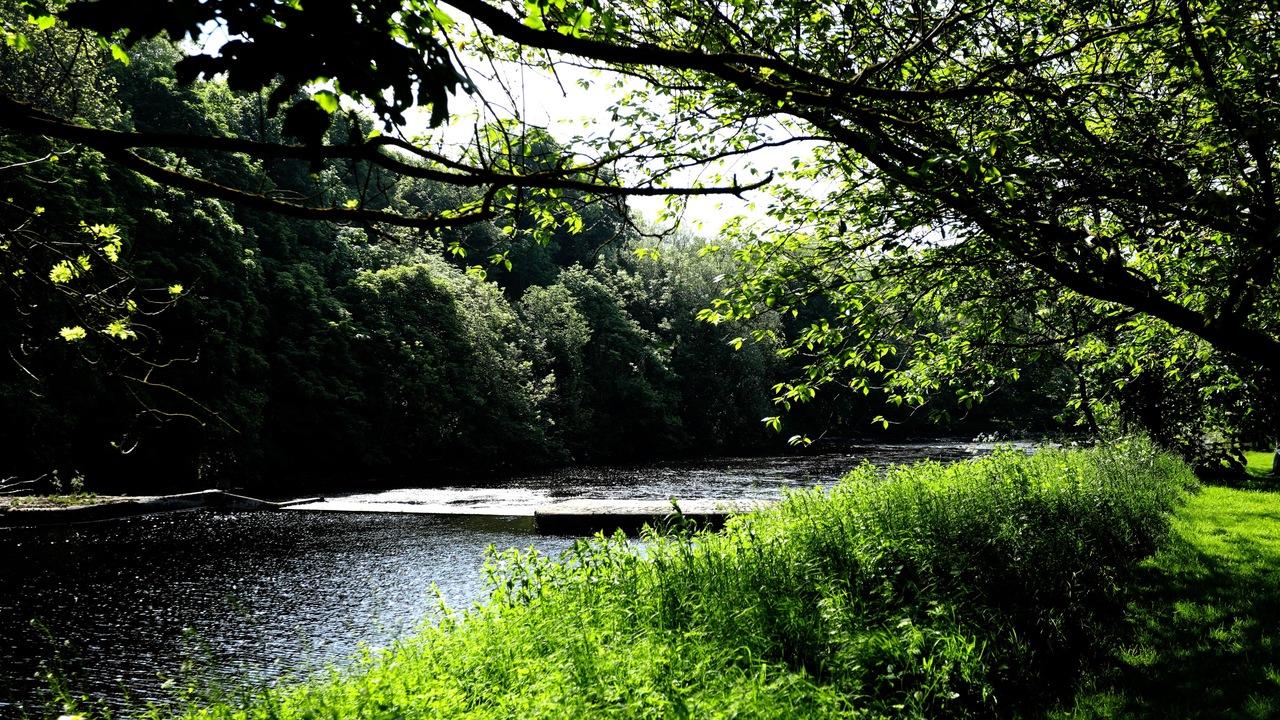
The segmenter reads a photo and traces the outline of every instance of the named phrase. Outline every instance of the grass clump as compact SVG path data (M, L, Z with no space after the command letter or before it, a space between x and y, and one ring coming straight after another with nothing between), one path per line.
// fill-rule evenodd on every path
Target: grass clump
M928 463L881 472L864 465L832 490L795 493L771 510L733 520L722 534L647 535L639 545L619 537L584 540L558 559L531 552L494 554L487 565L493 589L487 602L463 613L445 613L437 623L386 651L367 652L356 667L300 685L272 690L239 704L221 704L192 711L204 718L569 717L990 717L1036 711L1071 689L1079 671L1119 615L1119 586L1167 534L1170 512L1194 480L1185 466L1136 439L1093 450L1043 450L1032 456L1007 448L986 459L948 466Z
M71 494L13 496L0 501L1 502L7 501L8 507L12 509L41 509L74 507L99 503L102 499L96 493L79 492Z

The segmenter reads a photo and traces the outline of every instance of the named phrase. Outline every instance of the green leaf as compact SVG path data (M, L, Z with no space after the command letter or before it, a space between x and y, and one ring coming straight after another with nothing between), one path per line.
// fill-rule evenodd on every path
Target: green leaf
M118 319L112 321L103 331L106 335L123 340L127 340L136 338L136 332L130 328L128 320L124 319Z
M80 274L73 264L69 261L63 260L54 265L49 274L49 279L56 284L64 284L69 282Z
M331 114L335 112L339 109L340 105L338 96L334 92L327 90L321 90L312 94L312 98L322 109Z
M24 52L29 51L33 48L28 38L24 33L12 32L6 32L6 45L13 48L18 52Z

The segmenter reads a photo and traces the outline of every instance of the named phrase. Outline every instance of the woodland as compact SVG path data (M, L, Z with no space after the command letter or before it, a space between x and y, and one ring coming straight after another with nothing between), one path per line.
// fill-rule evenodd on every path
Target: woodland
M636 544L621 535L581 540L560 556L490 549L485 599L459 611L441 605L418 632L331 669L268 686L244 685L138 709L141 717L257 717L1275 717L1280 710L1273 474L1280 378L1280 10L1265 0L980 0L976 2L726 0L0 0L0 398L5 415L0 486L38 482L94 490L219 484L262 490L523 467L779 449L829 438L994 433L1078 439L1087 447L997 448L988 458L854 470L836 486L786 494L775 506L732 518L723 532L696 532L680 514ZM525 113L520 78L536 72L556 85L564 107L577 91L614 97L605 119L570 132ZM671 223L696 196L754 197L764 213L735 220L708 238ZM51 673L50 716L113 716ZM637 197L668 199L656 219L632 210ZM791 163L751 162L794 150Z
M1274 10L1182 2L994 3L969 5L756 3L409 3L84 2L52 5L4 0L5 46L0 49L0 284L5 296L1 390L11 430L0 440L11 482L53 475L96 482L257 483L288 477L364 477L739 450L833 435L1140 430L1206 468L1238 467L1241 446L1274 440L1277 315L1276 95ZM483 95L479 75L499 63L546 71L575 67L587 88L612 85L627 132L560 137L486 96L470 138L449 148L433 132L451 119L450 98ZM734 222L713 239L656 226L627 208L634 195L667 196L674 213L690 195L769 193L767 222ZM788 169L720 175L722 161L792 144L814 148ZM215 53L201 54L196 41L213 22L232 38ZM430 112L429 130L408 136L404 116L413 106Z

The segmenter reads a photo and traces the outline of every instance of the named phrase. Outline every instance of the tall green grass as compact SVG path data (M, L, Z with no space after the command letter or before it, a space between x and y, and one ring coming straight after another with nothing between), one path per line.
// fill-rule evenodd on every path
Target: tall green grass
M1042 450L1031 457L1007 448L988 458L949 466L927 463L880 472L868 465L857 469L834 490L792 493L774 509L734 519L720 534L650 533L639 544L620 537L587 539L557 559L530 552L493 554L487 567L493 591L486 602L461 613L445 612L419 634L385 651L369 651L355 667L236 702L191 709L191 716L224 718L851 717L989 717L1038 712L1071 690L1082 666L1105 640L1120 610L1120 588L1139 561L1160 545L1169 529L1169 515L1194 480L1187 467L1138 439L1090 450Z

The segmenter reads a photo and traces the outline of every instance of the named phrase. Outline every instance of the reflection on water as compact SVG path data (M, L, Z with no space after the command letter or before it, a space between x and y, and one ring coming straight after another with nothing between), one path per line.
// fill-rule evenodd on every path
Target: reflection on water
M351 654L360 642L379 644L410 628L438 605L431 584L437 583L450 607L463 608L482 593L481 569L486 546L525 547L533 541L530 519L423 515L287 514L198 511L52 529L20 529L2 533L5 580L0 600L0 718L18 715L16 701L29 700L45 683L35 678L40 658L50 658L53 650L29 621L38 618L78 659L83 671L77 690L96 698L122 698L125 690L138 701L163 700L162 677L180 675L185 655L194 652L226 670L240 669L261 677ZM568 547L570 538L538 538L538 547L550 553Z
M863 459L882 464L929 457L945 460L967 457L988 447L956 445L865 446L834 453L782 458L747 458L629 467L574 468L466 487L343 496L328 502L371 512L344 513L299 511L283 513L200 511L52 528L0 529L0 718L38 715L32 703L46 683L36 677L40 663L53 657L53 647L30 622L39 619L79 671L74 690L122 708L127 695L135 705L171 699L163 679L183 675L183 659L197 655L197 671L267 680L349 656L360 644L379 645L410 629L438 607L433 582L451 607L463 608L483 594L481 570L486 548L535 547L552 555L570 546L572 538L534 536L530 514L538 504L571 497L652 499L776 497L780 489L830 483ZM443 515L387 513L395 509L452 513Z

